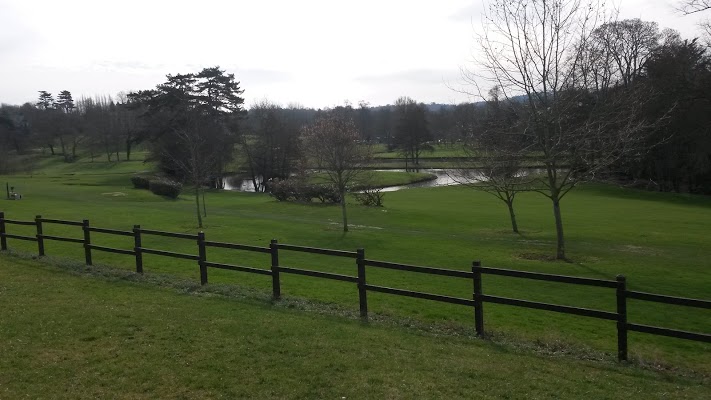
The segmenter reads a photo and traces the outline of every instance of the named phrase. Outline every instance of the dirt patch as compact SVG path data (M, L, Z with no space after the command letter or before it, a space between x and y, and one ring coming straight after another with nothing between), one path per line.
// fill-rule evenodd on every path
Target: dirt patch
M528 252L524 253L522 253L518 255L519 260L520 259L536 261L558 261L555 256L548 254Z
M620 251L631 253L649 255L656 255L656 253L653 249L641 246L631 245L624 245L620 247Z

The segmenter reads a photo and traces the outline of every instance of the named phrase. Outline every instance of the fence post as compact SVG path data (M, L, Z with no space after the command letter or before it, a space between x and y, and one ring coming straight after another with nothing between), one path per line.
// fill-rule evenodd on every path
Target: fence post
M4 212L0 212L0 250L5 251L7 250L7 238L4 236L6 232L5 216Z
M484 336L484 325L482 293L482 286L481 265L481 261L473 261L472 266L474 296L473 294L474 306L475 328L478 336Z
M143 268L142 253L141 249L142 245L141 240L140 225L134 225L133 229L134 237L134 248L136 267L136 272L142 274L143 272Z
M271 257L272 286L273 288L273 299L278 301L281 297L280 282L278 247L278 243L276 239L272 239L270 243Z
M363 248L359 248L361 249L357 249L357 259L358 283L357 281L359 295L360 317L365 320L369 319L368 318L367 295L366 282L365 259L365 253Z
M618 361L626 361L627 359L628 348L627 327L627 316L626 293L626 277L623 275L617 275L616 279L617 281L616 295L617 301L617 331L618 353Z
M45 254L43 235L43 228L41 219L41 215L36 215L35 219L36 229L36 235L38 246L38 255L40 256L44 256Z
M89 225L89 220L85 219L82 222L82 226L84 239L84 243L85 261L86 265L92 265L91 243Z
M200 277L201 285L204 285L208 283L208 279L207 266L205 265L206 261L206 256L205 233L202 231L198 232L198 237L197 241L199 249L199 260L198 260L200 271Z

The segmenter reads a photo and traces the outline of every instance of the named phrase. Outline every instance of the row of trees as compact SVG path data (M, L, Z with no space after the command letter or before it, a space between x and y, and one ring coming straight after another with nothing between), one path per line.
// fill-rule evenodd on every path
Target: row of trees
M66 162L73 162L78 156L79 151L88 152L92 159L104 153L109 161L119 161L121 152L125 152L125 160L130 159L132 147L141 142L137 117L138 113L130 108L126 101L125 95L120 94L117 102L108 97L85 98L75 101L68 90L59 93L56 99L48 91L40 91L37 103L33 104L27 103L19 107L6 105L0 106L0 121L4 121L4 128L1 132L0 141L7 149L19 154L23 154L39 147L46 148L53 155L62 155Z

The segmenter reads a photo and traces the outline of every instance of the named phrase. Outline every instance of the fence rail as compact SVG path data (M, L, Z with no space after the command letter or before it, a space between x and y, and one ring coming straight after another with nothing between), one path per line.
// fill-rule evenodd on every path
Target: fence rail
M204 231L197 234L177 233L146 229L134 224L132 231L92 227L87 219L80 222L43 218L38 215L33 222L7 219L4 212L0 212L0 250L8 250L7 239L37 242L39 256L45 256L45 240L60 241L83 244L86 264L92 266L92 250L134 256L137 273L143 273L143 254L149 254L196 261L199 267L201 284L207 284L209 268L272 276L272 296L277 301L281 296L281 273L293 274L355 283L358 290L360 315L367 320L368 314L367 292L369 291L467 306L474 309L474 321L477 334L484 335L484 303L491 303L529 308L594 318L616 322L618 359L626 361L628 350L628 331L632 331L702 342L711 343L711 334L691 332L663 327L651 326L628 322L627 303L628 299L707 309L711 309L711 301L626 290L626 277L620 275L614 280L597 279L486 267L474 260L470 271L455 270L366 259L364 248L353 251L336 250L279 243L273 239L267 247L205 240ZM483 274L615 289L616 308L614 312L487 295L483 291ZM473 293L470 299L368 284L366 278L366 267L377 268L465 279L472 283ZM294 251L321 255L354 258L357 276L353 276L284 266L279 261L279 250ZM271 254L271 269L264 269L207 261L207 247ZM142 247L142 235L154 235L180 239L194 240L197 245L197 255ZM127 237L133 236L133 251L98 245L91 243L91 232ZM83 239L79 239L43 234L43 224L57 224L82 227ZM8 233L6 228L12 225L36 226L36 236L26 236Z

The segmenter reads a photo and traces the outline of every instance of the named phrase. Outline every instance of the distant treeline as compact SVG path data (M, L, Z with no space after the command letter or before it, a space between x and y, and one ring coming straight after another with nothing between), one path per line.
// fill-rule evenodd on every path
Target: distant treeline
M518 125L527 106L525 97L504 95L495 88L483 102L449 105L419 103L407 97L400 98L392 105L372 107L364 101L356 105L346 104L330 109L312 109L296 105L282 106L264 101L244 110L238 81L228 91L232 98L215 106L214 90L227 75L217 67L195 74L168 76L168 81L151 90L75 100L67 89L55 95L41 90L36 103L0 106L0 173L11 171L11 160L41 151L62 157L65 162L74 162L80 155L112 161L130 160L132 151L138 144L149 150L152 157L166 173L181 176L176 160L188 158L189 151L169 148L177 142L171 138L170 129L177 132L174 121L176 108L159 107L149 102L159 93L163 99L188 84L196 85L191 95L200 100L193 104L221 117L219 129L206 129L200 134L220 145L219 166L210 171L215 178L230 169L240 169L252 176L257 190L264 190L258 179L286 178L302 167L299 142L301 129L323 115L337 115L353 121L363 142L384 144L388 150L397 151L408 161L417 164L421 153L430 150L435 143L452 146L464 145L486 130L490 134L493 115L497 115L497 124ZM580 70L580 79L599 80L600 91L591 93L592 99L608 87L619 91L633 85L644 86L649 97L634 111L656 122L644 151L620 160L610 167L608 176L654 190L711 194L711 53L708 46L697 40L683 40L673 31L659 31L655 23L630 20L604 25L596 30L597 45L621 32L637 40L634 55L625 47L605 49L608 64L615 70L605 74ZM594 67L599 60L592 60L588 66ZM182 128L189 126L190 121L182 121ZM630 36L629 31L645 35Z

